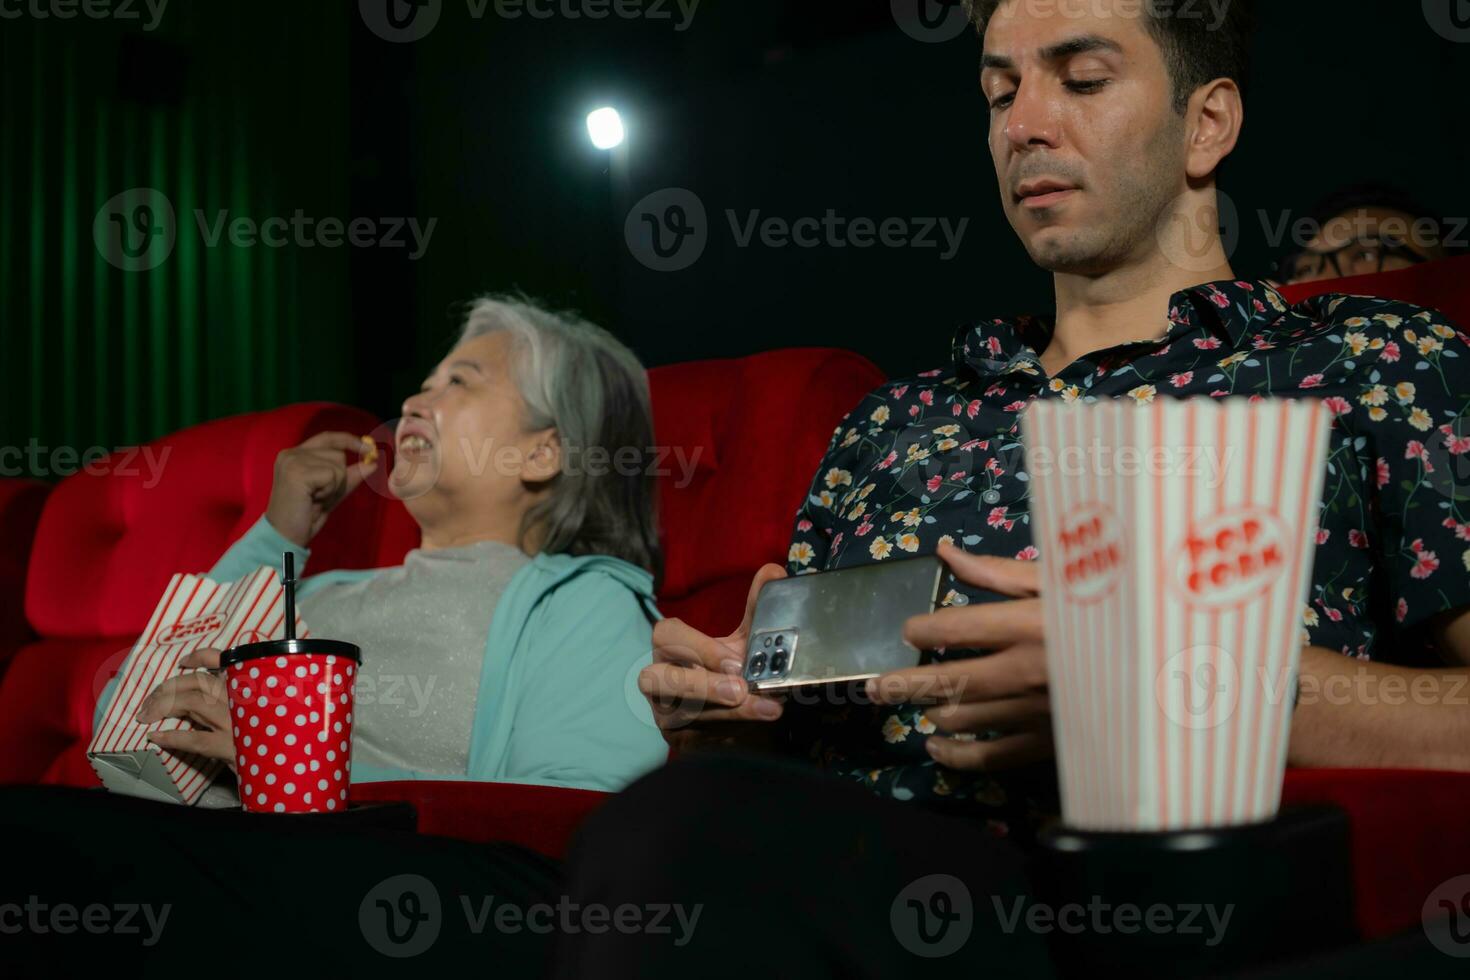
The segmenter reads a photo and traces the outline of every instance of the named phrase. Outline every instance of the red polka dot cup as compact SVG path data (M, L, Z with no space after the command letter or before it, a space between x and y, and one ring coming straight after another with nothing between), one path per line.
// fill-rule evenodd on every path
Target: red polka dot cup
M228 694L240 795L244 811L290 813L341 811L347 809L356 674L362 658L358 646L340 641L310 638L272 641L237 646L220 656Z

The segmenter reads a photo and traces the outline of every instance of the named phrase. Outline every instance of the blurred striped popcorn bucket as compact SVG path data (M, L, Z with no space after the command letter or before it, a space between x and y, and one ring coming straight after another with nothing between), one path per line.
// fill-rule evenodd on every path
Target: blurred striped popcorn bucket
M1248 824L1272 819L1279 807L1329 435L1331 413L1319 400L1228 398L1082 403L1034 402L1023 415L1022 432L1033 491L1031 514L1042 567L1046 650L1064 823L1082 830L1155 831Z
M104 786L114 792L189 805L201 805L225 766L220 760L169 752L146 738L151 731L192 730L190 720L172 717L149 724L139 724L134 718L144 699L164 680L190 672L179 664L189 654L204 648L224 649L283 636L285 631L284 590L274 569L263 567L234 583L220 583L203 576L176 573L120 671L120 681L87 748L88 759ZM298 613L296 627L298 636L310 636ZM238 804L233 790L227 796L228 805Z

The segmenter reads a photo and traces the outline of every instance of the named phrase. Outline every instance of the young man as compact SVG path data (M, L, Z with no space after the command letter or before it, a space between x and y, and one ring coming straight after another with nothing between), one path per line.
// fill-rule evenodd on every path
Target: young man
M1373 298L1326 297L1290 308L1267 283L1236 280L1216 230L1216 173L1241 136L1249 5L1230 3L1222 20L1189 18L1172 6L1108 0L1080 4L977 0L973 14L984 39L981 85L990 108L989 143L1004 210L1028 254L1055 275L1056 317L985 320L958 332L948 366L875 390L840 425L798 517L786 568L763 568L749 595L771 578L936 552L954 573L943 610L908 622L905 634L919 648L946 648L936 663L869 682L870 704L814 711L747 694L739 674L746 628L716 639L671 620L655 629L655 663L639 678L672 747L781 742L880 798L854 796L852 786L725 759L676 763L628 790L592 823L571 876L580 894L614 902L659 892L703 897L704 933L690 948L746 961L733 936L767 937L799 907L805 930L783 952L812 967L877 975L915 963L889 926L889 903L917 876L947 871L994 895L1018 888L1009 852L981 841L983 830L1024 838L1038 816L1056 812L1039 587L1017 419L1029 401L1248 396L1328 398L1335 415L1310 602L1302 611L1302 699L1293 724L1290 758L1295 765L1470 767L1470 714L1448 697L1388 704L1373 685L1432 677L1436 692L1459 691L1470 660L1470 338L1432 312ZM674 965L621 936L581 937L568 946L569 965L586 956L650 971ZM882 853L883 863L856 871L848 856ZM1362 696L1316 697L1343 687ZM977 962L995 970L993 947ZM644 858L638 839L659 852Z

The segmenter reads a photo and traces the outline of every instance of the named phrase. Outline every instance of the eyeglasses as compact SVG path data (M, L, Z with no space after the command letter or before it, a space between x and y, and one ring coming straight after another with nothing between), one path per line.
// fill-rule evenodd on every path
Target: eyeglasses
M1382 272L1387 261L1391 258L1399 259L1412 266L1429 261L1426 257L1414 251L1401 241L1390 238L1365 238L1354 240L1339 248L1326 251L1303 250L1283 259L1277 273L1282 282L1366 275Z

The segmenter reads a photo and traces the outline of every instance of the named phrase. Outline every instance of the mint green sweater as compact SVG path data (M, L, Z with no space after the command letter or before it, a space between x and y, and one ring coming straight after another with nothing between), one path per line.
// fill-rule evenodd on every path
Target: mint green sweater
M513 576L495 608L488 634L464 780L568 786L614 792L663 762L667 750L636 682L640 669L650 663L652 622L658 618L650 573L610 556L538 555ZM215 581L234 581L262 566L279 567L283 551L294 552L298 570L303 569L310 553L285 539L263 517L232 546L208 574ZM380 570L335 571L302 578L297 595L304 598L328 584L365 580ZM353 763L352 782L444 778ZM95 715L99 718L116 684L115 678L100 696Z

